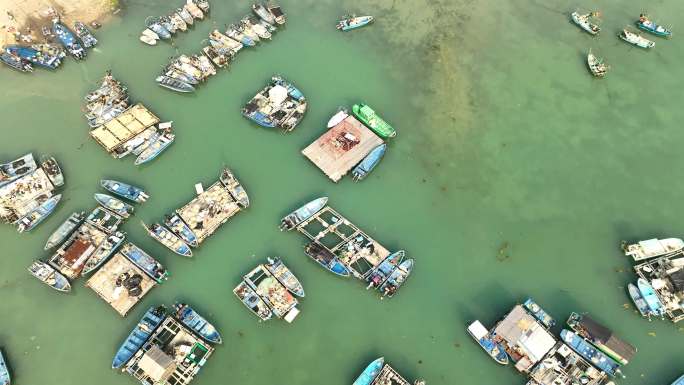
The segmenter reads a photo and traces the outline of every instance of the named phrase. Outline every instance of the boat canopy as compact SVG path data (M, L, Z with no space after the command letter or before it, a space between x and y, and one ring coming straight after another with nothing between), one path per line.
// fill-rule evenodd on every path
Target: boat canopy
M288 96L288 92L286 88L282 86L278 85L274 85L268 92L270 101L274 104L278 105L282 104L287 98Z
M489 334L488 330L482 325L480 321L475 321L470 325L468 326L468 330L475 338L479 340L485 337Z
M581 327L585 329L595 340L599 341L611 350L615 352L629 362L636 353L636 348L615 336L611 330L597 322L587 315L583 315L579 323Z

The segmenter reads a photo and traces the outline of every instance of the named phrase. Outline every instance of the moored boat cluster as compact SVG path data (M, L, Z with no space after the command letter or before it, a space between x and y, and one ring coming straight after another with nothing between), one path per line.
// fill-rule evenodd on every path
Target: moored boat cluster
M141 33L139 40L148 45L156 45L158 40L166 40L170 39L172 35L179 31L187 31L189 27L193 25L195 20L203 20L205 16L209 12L210 8L209 2L205 0L187 0L185 4L165 16L147 18L146 23L147 28Z
M301 91L292 84L279 75L273 75L268 85L253 97L242 109L242 115L254 122L260 126L268 128L279 128L286 132L292 131L299 123L303 118L307 108L307 102L305 97Z

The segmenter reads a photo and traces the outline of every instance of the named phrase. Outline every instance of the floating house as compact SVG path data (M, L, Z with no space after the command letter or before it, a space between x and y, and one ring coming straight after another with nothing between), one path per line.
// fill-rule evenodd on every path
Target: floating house
M648 260L634 266L635 271L638 276L649 283L653 288L658 299L662 305L664 312L672 322L676 323L680 321L684 320L684 254L681 253Z

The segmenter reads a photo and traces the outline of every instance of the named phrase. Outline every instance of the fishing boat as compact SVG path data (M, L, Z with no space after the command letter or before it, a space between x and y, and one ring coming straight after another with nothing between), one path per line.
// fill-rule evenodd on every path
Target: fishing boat
M226 48L235 53L236 53L243 48L243 44L237 41L230 38L219 31L215 29L209 34L210 42L211 40L215 41Z
M286 14L284 13L279 5L273 2L269 2L266 6L266 7L273 17L276 24L280 25L284 25L286 22Z
M117 232L107 236L88 259L83 266L80 274L88 274L96 269L111 256L116 249L125 241L125 233Z
M647 14L641 14L639 18L636 22L637 27L642 30L646 31L653 34L657 36L669 38L672 36L672 31L662 26L657 24L648 18Z
M249 207L250 203L249 198L245 190L234 175L232 171L228 168L224 167L219 177L220 181L240 207L244 209Z
M181 256L192 257L192 251L186 243L170 231L161 225L155 223L149 227L143 222L141 222L143 226L149 235L173 252Z
M174 23L172 22L170 17L166 16L162 16L158 18L157 17L157 22L163 26L169 33L173 35L176 31L177 29Z
M169 66L163 71L163 75L179 81L183 83L186 83L193 86L199 84L199 80L196 79L191 75L181 71L173 66Z
M119 348L112 362L112 369L118 369L131 359L136 352L140 349L166 317L166 309L162 306L157 307L151 307L144 315Z
M683 375L680 377L671 384L672 385L684 385L684 375Z
M385 143L383 143L374 148L352 171L353 180L358 181L363 180L377 165L385 154L387 146Z
M507 365L509 362L509 358L503 347L492 339L489 332L482 324L479 320L476 320L467 327L468 332L476 341L489 355L493 360L502 365Z
M159 35L153 31L148 28L147 28L142 31L142 35L150 38L155 40L155 41L160 39Z
M658 239L654 238L649 240L641 241L635 244L623 245L623 250L626 256L631 256L635 262L643 260L677 253L684 250L684 240L677 238Z
M637 351L635 347L615 336L613 332L587 315L583 315L573 312L567 320L567 324L571 329L575 333L588 341L604 353L621 365L626 365L633 357Z
M619 364L597 349L595 348L588 342L573 332L566 329L563 329L560 334L562 340L580 355L592 364L612 377L617 375L621 375Z
M111 192L116 195L137 203L143 203L150 197L142 188L121 182L115 180L111 180L103 179L100 183L103 188Z
M608 70L609 66L603 62L603 59L596 56L590 51L587 56L587 64L590 71L594 76L599 77L604 77Z
M280 230L291 230L295 228L303 222L310 218L324 207L328 201L328 197L321 197L307 203L286 216L281 221Z
M305 252L309 257L334 274L345 277L349 277L351 273L347 267L340 261L338 257L316 241L313 241L305 246Z
M243 19L236 27L240 32L252 39L255 43L259 43L261 39L259 35L254 29L253 25L249 22L245 23Z
M193 2L190 0L188 0L184 7L192 16L195 19L203 20L204 16L204 14L200 8Z
M168 271L157 261L137 246L129 242L122 247L120 252L132 262L158 283L161 283L168 278Z
M187 31L187 24L183 19L181 16L174 12L168 15L170 22L175 26L176 30Z
M282 318L290 324L300 312L296 307L298 303L297 299L262 265L258 265L243 277L243 281L262 299L271 310L276 317Z
M189 75L198 80L202 81L205 79L204 75L201 70L196 67L192 64L190 59L186 55L181 55L176 59L171 62L171 66Z
M649 282L642 278L639 278L637 282L637 286L641 295L647 304L649 308L652 315L663 316L665 310L663 305L656 293L654 289Z
M212 76L216 74L216 69L210 60L206 56L202 55L194 55L190 57L190 58L195 66L203 72L205 78Z
M407 259L402 262L392 273L389 277L378 289L381 293L382 298L386 297L391 298L395 295L397 291L404 283L411 273L414 265L414 259Z
M346 18L339 20L336 26L337 29L343 31L348 31L363 27L373 22L375 18L372 16L362 16L358 17L352 17Z
M366 275L365 279L369 283L366 289L375 288L380 287L391 275L398 266L403 260L405 256L405 250L400 250L393 253L386 258Z
M84 23L77 21L74 24L75 32L83 44L84 48L90 48L95 46L98 42L98 41L86 26Z
M75 59L79 60L85 58L86 54L85 50L76 37L65 25L61 24L58 20L54 20L53 23L52 30L53 32L60 42L65 48Z
M198 247L198 241L196 235L177 213L173 214L165 217L164 225L183 240L187 244L192 247Z
M188 25L193 25L194 20L192 16L189 11L186 8L182 7L176 10L176 12L183 20Z
M358 119L382 138L391 138L396 136L396 131L392 126L377 115L374 110L367 105L362 103L353 105L352 110L353 113Z
M280 258L271 258L267 258L268 263L263 266L289 291L293 294L299 297L305 297L305 293L303 287L297 278L282 261Z
M574 23L584 30L592 35L597 35L600 31L600 27L597 25L591 22L591 17L596 14L592 12L587 14L580 14L576 11L571 13L571 18Z
M61 56L47 54L32 47L16 45L5 46L5 51L28 61L35 65L53 70L57 68L61 65Z
M655 47L655 42L649 40L636 33L630 31L624 28L618 36L623 40L638 47L647 49Z
M12 68L21 72L32 72L33 68L30 62L27 60L14 55L7 52L2 52L0 55L0 61Z
M0 164L0 187L36 170L38 166L32 153L29 153L19 158L4 164Z
M100 205L109 210L124 218L128 218L134 211L134 207L124 202L109 195L100 193L94 194L94 198Z
M266 321L272 318L273 313L263 300L246 282L242 281L238 286L234 288L233 292L248 309L263 321Z
M256 19L256 23L253 20L253 24L259 24L260 25L267 30L271 34L277 31L277 27L276 26L265 21L259 18L254 18L255 21Z
M160 39L166 40L171 38L171 33L159 22L155 21L146 26L148 27L147 28L151 30L158 35Z
M531 298L527 298L522 304L525 309L545 327L549 329L556 325L556 321L540 306Z
M50 265L40 260L36 260L29 266L28 271L35 277L52 288L61 292L69 292L71 289L71 285L65 277Z
M194 92L195 88L192 85L165 75L161 75L154 80L161 86L165 88L170 89L177 92L185 93Z
M212 46L207 46L202 48L204 55L210 60L219 68L223 68L229 64L230 60L229 56L224 55L217 52Z
M639 313L644 317L650 317L651 313L648 305L642 296L637 286L632 283L628 283L628 293Z
M206 0L189 0L187 1L191 1L199 7L204 13L208 13L210 9L210 5L208 1Z
M272 25L276 23L276 21L274 15L263 5L259 3L256 3L252 5L252 9L255 14L265 22Z
M61 193L48 198L41 203L17 222L17 229L19 233L30 231L43 221L54 211L62 196Z
M352 385L371 385L375 379L380 373L384 365L384 357L381 357L371 362L357 378Z
M197 312L188 305L183 303L174 304L175 317L185 325L194 331L205 340L212 343L221 344L222 342L222 338L216 328Z
M272 78L272 82L275 84L286 88L288 95L299 102L302 102L306 99L302 92L291 83L286 80L281 76L275 74Z
M43 250L47 250L56 246L60 244L82 223L85 218L85 211L75 212L70 215L65 222L64 222L51 234L46 243Z
M64 177L61 169L58 163L54 157L49 157L41 162L41 166L52 183L56 187L60 187L64 185Z
M337 125L349 116L349 114L347 110L343 108L340 108L337 113L334 114L329 120L327 124L327 128L329 129Z
M261 39L271 39L272 35L270 31L260 23L260 20L257 20L250 16L245 16L241 21L242 26L246 29L250 29Z
M245 46L255 46L256 42L250 37L246 35L239 31L235 25L232 24L228 26L225 32L226 36L234 40L239 42Z
M174 142L175 138L175 134L170 132L166 132L161 135L157 140L149 145L136 159L134 163L136 165L140 165L148 162L153 160Z
M1 350L0 351L0 385L10 385L11 383L11 377L4 357Z

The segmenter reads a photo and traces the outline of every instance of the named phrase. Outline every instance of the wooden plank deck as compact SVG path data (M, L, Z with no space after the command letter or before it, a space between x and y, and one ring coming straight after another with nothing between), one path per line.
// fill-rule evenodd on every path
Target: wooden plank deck
M374 380L371 385L413 385L404 378L393 368L389 364L385 364L382 369L378 375Z
M112 153L115 149L136 136L146 129L158 123L160 119L146 108L145 106L139 103L122 112L119 116L90 131L90 135L108 152Z
M335 182L339 181L346 174L377 146L383 143L383 140L351 115L337 125L327 131L315 141L304 149L302 153L326 174L329 178Z
M214 233L218 228L241 210L230 194L221 183L217 181L215 183L184 206L176 211L183 220L192 230L198 238L198 243L200 243Z

